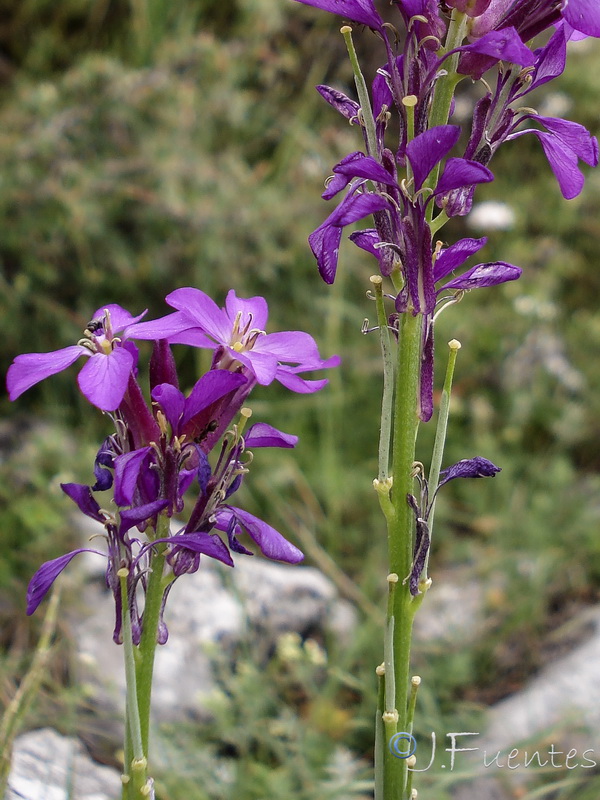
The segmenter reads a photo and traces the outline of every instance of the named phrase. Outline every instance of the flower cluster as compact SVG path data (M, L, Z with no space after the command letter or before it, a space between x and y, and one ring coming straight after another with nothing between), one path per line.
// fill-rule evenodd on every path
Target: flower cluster
M177 311L161 319L143 322L116 304L101 307L94 315L78 344L53 352L18 355L7 373L7 387L11 401L45 378L67 368L83 355L89 359L79 373L78 384L88 400L111 417L115 428L99 448L94 465L95 485L63 484L62 489L86 515L104 525L107 562L106 581L114 596L116 609L114 641L122 641L123 602L127 602L134 645L140 643L145 618L137 603L146 591L153 557L158 553L165 557L158 642L166 642L167 632L162 616L171 585L181 574L197 572L202 554L233 567L232 553L252 554L239 539L245 532L266 557L297 564L304 555L270 525L231 503L244 478L254 449L266 447L294 448L298 439L261 422L245 428L250 412L244 405L253 387L277 380L295 392L308 393L321 389L328 380L306 380L301 373L337 366L339 357L322 360L312 336L300 331L266 334L268 310L264 298L241 299L231 290L222 310L205 293L193 288L181 288L168 295L167 302ZM201 376L187 395L181 392L171 346L172 342L213 349L211 369ZM81 552L100 552L91 548L79 548L42 565L29 584L27 613L34 612L59 574ZM138 350L133 340L154 341L149 367L150 403L146 400L138 381ZM193 488L195 500L186 524L174 532L169 520L184 509L184 495ZM126 574L127 598L122 597L122 575ZM100 503L95 494L110 491L111 495Z
M494 180L489 165L500 145L530 133L538 138L564 197L573 198L581 191L584 179L578 161L594 166L598 165L598 142L583 126L571 121L539 115L524 104L529 93L560 75L565 67L568 40L588 35L600 37L600 4L580 0L394 0L400 25L384 22L373 0L298 0L372 29L381 41L387 58L372 82L370 98L363 96L361 105L341 91L328 86L316 87L325 100L363 134L365 151L352 152L333 167L333 176L322 196L328 200L344 192L342 200L325 220L308 239L324 281L334 282L343 228L372 215L374 227L352 233L349 239L376 258L382 275L393 279L396 314L409 313L423 315L420 415L424 421L432 415L433 321L436 309L468 290L496 285L519 277L521 268L504 262L481 263L454 277L454 272L485 245L486 239L464 239L448 247L433 238L450 217L466 215L471 209L477 185ZM484 94L477 103L466 131L452 122L454 88L462 78L481 79ZM531 40L552 28L544 43L537 47ZM394 142L387 141L394 130Z

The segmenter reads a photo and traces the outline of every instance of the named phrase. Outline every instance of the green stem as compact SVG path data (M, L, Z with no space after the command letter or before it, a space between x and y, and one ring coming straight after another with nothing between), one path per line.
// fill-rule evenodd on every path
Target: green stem
M163 577L164 557L165 545L158 545L153 548L146 590L143 618L143 629L138 652L139 658L137 667L137 696L140 718L141 734L144 754L148 754L152 681L159 620L164 587ZM159 515L156 531L156 538L166 538L169 534L169 518L165 515Z
M389 462L393 407L394 373L395 368L386 313L384 304L382 282L381 276L371 276L370 281L374 288L381 349L383 362L383 388L378 465L378 479L381 483L389 478Z
M135 661L130 612L130 607L127 582L129 570L124 567L118 571L121 591L122 619L122 628L126 684L126 736L124 762L124 769L127 780L123 787L123 798L134 798L136 787L133 766L144 760L144 753L141 734L139 710L137 700L136 675Z
M452 101L456 87L464 76L458 74L457 70L460 53L455 53L444 61L444 68L447 74L441 76L436 84L429 120L429 128L447 124L449 118ZM444 52L448 52L460 46L464 38L468 18L466 14L453 9L445 44ZM441 166L441 162L431 173L424 186L433 190L437 184ZM428 223L432 221L435 205L432 201L429 205L427 212ZM438 224L438 229L442 226Z
M374 769L374 800L384 800L384 750L386 746L386 741L385 730L382 716L384 711L385 695L385 663L377 667L376 672L378 679L378 701L376 713L375 728Z
M422 329L422 315L413 315L410 311L401 315L396 382L396 395L394 415L393 468L393 488L392 497L394 513L388 517L388 538L390 573L398 576L399 580L390 596L391 601L388 606L388 626L393 616L393 681L397 722L393 727L391 718L385 727L388 740L391 730L407 732L408 715L410 655L413 619L417 607L404 580L410 571L413 557L414 515L407 502L407 495L413 493L413 466L415 459L415 447L419 421L418 414ZM405 800L408 776L406 760L397 758L385 748L385 800Z
M461 345L457 340L453 339L448 344L450 351L441 398L435 439L428 481L429 498L433 498L428 518L428 525L430 538L432 534L435 510L435 500L434 495L438 485L445 443L449 413L452 384L457 355ZM427 579L427 561L423 573L423 578Z
M343 26L340 30L344 38L352 67L359 100L362 121L366 134L368 155L380 161L378 150L376 131L376 126L371 106L368 89L358 61L352 38L352 28L349 26Z
M456 74L460 55L458 51L445 60L443 66L447 73L437 80L429 120L429 128L447 123L454 93L456 86L464 76ZM466 14L453 9L443 52L449 52L462 44L465 35L468 18ZM439 51L437 55L443 55Z

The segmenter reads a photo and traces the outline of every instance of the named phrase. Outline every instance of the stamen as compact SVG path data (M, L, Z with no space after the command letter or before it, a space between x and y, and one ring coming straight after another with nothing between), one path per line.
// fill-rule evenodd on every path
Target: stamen
M365 318L362 323L361 328L361 333L364 335L375 331L380 329L378 328L381 326L369 327L369 322L368 318Z

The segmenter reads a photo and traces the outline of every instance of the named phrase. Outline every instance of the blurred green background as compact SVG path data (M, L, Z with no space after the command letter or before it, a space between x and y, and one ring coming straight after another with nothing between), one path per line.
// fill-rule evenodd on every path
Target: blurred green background
M95 308L112 301L153 316L165 314L164 295L178 286L196 285L221 302L231 286L241 295L263 294L269 302L271 330L306 329L318 339L322 354L340 353L344 364L321 394L303 398L271 386L251 403L257 417L301 436L296 452L260 453L246 491L245 504L311 551L318 567L320 546L371 602L382 606L386 571L384 529L373 494L381 381L377 337L360 335L362 318L376 315L365 294L374 263L348 243L342 246L340 278L332 288L321 283L305 238L331 210L318 196L333 163L362 142L316 94L314 84L327 81L352 92L338 20L296 4L271 0L21 0L0 0L0 360L3 374L17 353L58 349L76 341ZM457 642L442 651L422 646L415 658L424 680L419 730L473 730L485 706L517 689L545 661L547 633L597 599L600 585L600 406L599 313L600 174L590 174L583 195L566 203L534 137L505 145L492 164L498 180L479 189L477 199L507 201L517 215L512 230L492 232L482 258L517 263L525 269L520 282L469 296L438 320L438 387L444 365L444 341L461 340L446 463L480 453L504 468L494 481L452 483L439 501L431 575L435 581L459 573L483 586L489 623L473 645ZM306 653L294 664L257 668L249 646L242 662L224 678L227 701L208 728L170 731L176 770L159 778L159 796L173 800L368 797L375 687L372 669L381 659L381 630L359 607L359 625L350 647L327 640L328 665L315 665ZM6 703L29 660L40 622L23 616L26 581L40 562L64 552L73 535L64 519L70 505L57 488L60 479L89 480L95 446L105 434L107 422L78 396L73 369L30 390L13 407L2 394L0 432L0 661L2 702ZM586 41L573 50L567 73L535 98L539 110L555 108L597 133L600 128L600 47ZM63 732L77 731L77 690L69 682L69 643L59 643L42 693L26 723L31 726L58 719ZM594 778L582 789L572 774L559 797L597 798L600 785ZM379 60L375 39L366 31L358 42L371 75ZM450 788L425 775L420 796L443 800ZM475 234L462 218L443 231L447 240ZM180 352L185 379L191 386L201 362ZM422 430L420 457L427 464L433 436L431 425ZM352 769L335 761L342 745L358 760ZM238 742L235 758L225 757L228 742ZM219 780L224 760L233 779Z

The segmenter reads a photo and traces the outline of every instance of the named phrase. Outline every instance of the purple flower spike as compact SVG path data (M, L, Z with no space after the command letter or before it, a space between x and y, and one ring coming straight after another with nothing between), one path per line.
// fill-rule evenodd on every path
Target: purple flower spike
M461 460L455 464L441 471L440 476L441 479L437 488L456 478L472 478L493 477L502 470L489 460L479 456L473 458Z
M110 304L98 310L85 331L85 337L79 344L48 353L23 354L16 357L7 374L7 386L10 398L13 402L24 392L45 378L63 371L83 355L90 359L79 372L78 381L80 389L89 402L104 411L114 411L120 404L125 394L129 378L137 359L137 350L131 345L124 342L128 335L128 330L143 317L146 311L135 317L118 305Z

